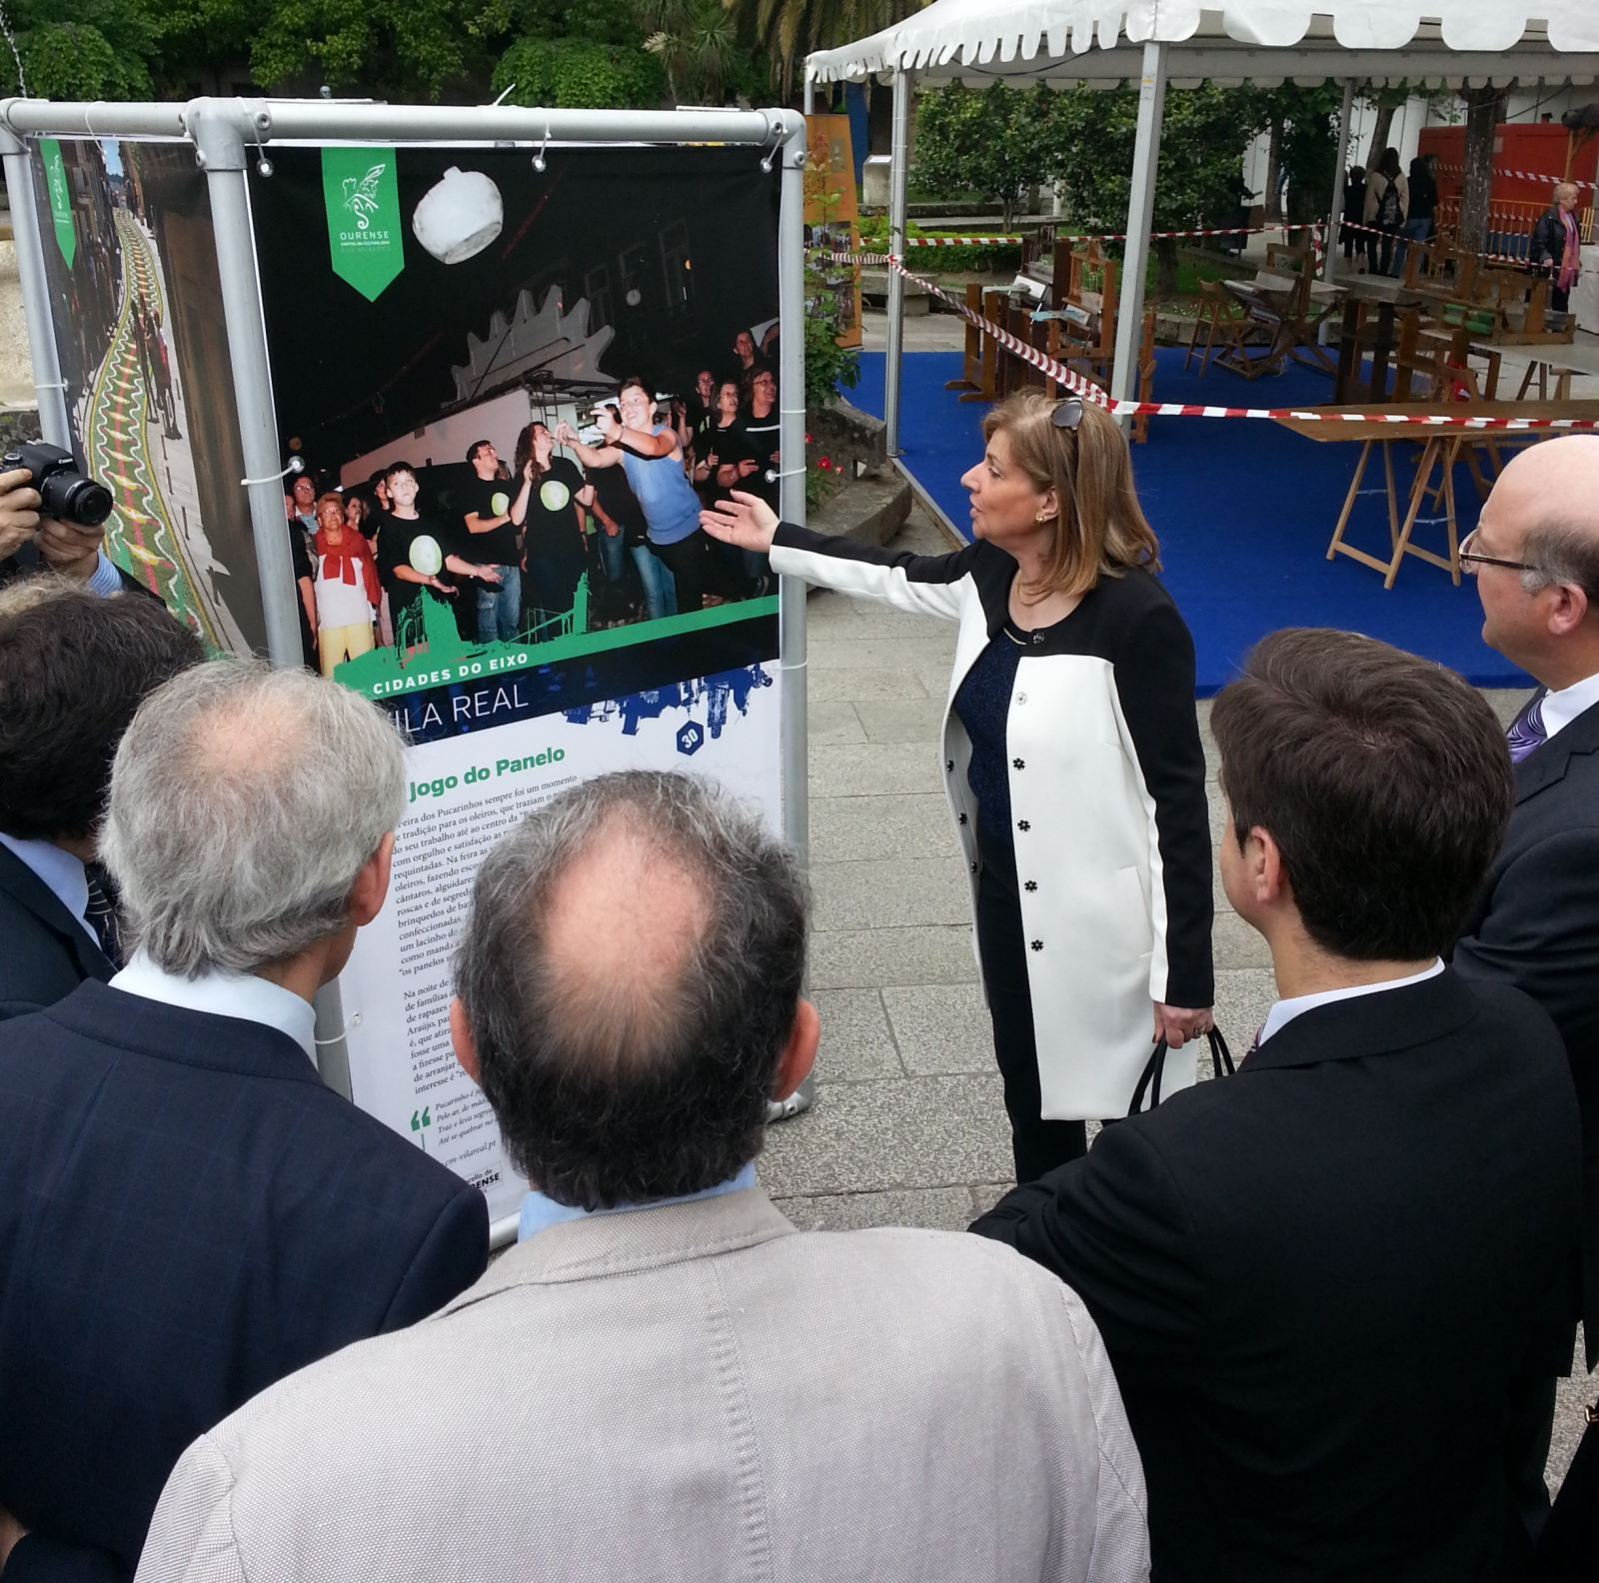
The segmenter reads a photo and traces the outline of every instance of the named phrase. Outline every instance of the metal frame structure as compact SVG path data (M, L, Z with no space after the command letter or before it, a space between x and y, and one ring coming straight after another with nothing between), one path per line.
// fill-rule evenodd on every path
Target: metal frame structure
M558 155L561 145L745 145L767 167L781 161L779 255L781 514L786 521L804 523L803 226L806 125L790 110L644 112L493 107L426 107L318 100L196 98L186 103L69 103L13 98L0 102L0 155L4 161L42 431L47 441L70 448L70 425L52 321L28 138L53 137L189 141L207 178L245 471L270 658L276 666L299 666L302 658L289 542L283 530L280 453L246 179L247 160L263 158L272 142L516 147ZM804 863L808 857L805 585L785 577L780 587L781 777L784 835ZM318 998L318 1043L324 1077L349 1094L343 1018L334 984Z

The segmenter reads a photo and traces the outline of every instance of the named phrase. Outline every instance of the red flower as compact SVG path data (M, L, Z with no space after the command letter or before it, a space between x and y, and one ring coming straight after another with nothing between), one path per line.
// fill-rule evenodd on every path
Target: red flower
M818 463L819 468L824 471L831 470L832 464L826 456L819 458Z
M808 433L804 437L804 441L806 445L813 444L812 435Z

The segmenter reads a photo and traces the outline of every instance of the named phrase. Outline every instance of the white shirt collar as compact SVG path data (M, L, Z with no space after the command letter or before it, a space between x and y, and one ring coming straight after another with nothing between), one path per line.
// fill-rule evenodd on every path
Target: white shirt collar
M141 949L110 982L112 988L168 1005L253 1022L279 1030L295 1041L315 1065L315 1011L311 1004L293 992L257 976L218 971L207 972L194 979L166 972Z
M1431 966L1419 973L1394 980L1352 986L1280 1000L1271 1009L1255 1042L1258 1048L1295 1018L1316 1007L1335 1002L1411 986L1440 974L1443 970L1443 961L1436 958Z
M1565 726L1599 702L1599 672L1561 690L1545 692L1541 706L1541 716L1547 738L1552 738Z
M99 948L99 938L87 921L88 883L84 864L76 856L51 842L37 839L22 839L0 832L0 842L44 884L83 928L91 941Z

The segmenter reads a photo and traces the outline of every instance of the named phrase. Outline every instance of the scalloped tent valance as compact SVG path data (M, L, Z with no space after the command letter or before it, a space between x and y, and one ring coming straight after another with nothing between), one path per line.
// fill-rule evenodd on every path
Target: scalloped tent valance
M1395 0L1234 0L1216 8L1190 0L1057 0L937 0L923 11L864 40L807 57L806 74L818 82L853 80L906 68L924 82L1004 80L1109 86L1140 76L1143 44L1154 41L1170 44L1171 85L1316 82L1331 78L1434 85L1542 80L1583 84L1599 80L1599 4L1592 0L1432 0L1427 10Z

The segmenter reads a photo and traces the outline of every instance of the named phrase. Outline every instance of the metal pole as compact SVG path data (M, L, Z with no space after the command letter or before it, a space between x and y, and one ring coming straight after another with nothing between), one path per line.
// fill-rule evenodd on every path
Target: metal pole
M780 508L782 520L803 526L806 519L806 402L803 349L805 317L804 222L807 127L802 120L783 146L779 234L780 386L782 397L780 416ZM780 585L781 775L784 836L802 865L809 866L807 673L807 584L801 579L784 577ZM788 1116L809 1107L814 1098L814 1079L808 1076L797 1093L781 1109Z
M1338 149L1329 216L1327 244L1323 262L1322 274L1324 279L1331 280L1336 273L1335 258L1338 253L1340 240L1339 231L1343 213L1347 163L1349 158L1355 88L1354 79L1347 79L1343 85L1343 96L1339 122Z
M279 446L246 185L244 140L232 119L200 111L191 122L199 162L206 173L244 464L247 496L260 579L269 657L274 665L294 668L304 663L289 535L285 517Z
M1167 44L1151 40L1144 45L1132 182L1126 228L1128 234L1124 253L1111 390L1112 399L1130 399L1136 394L1138 354L1141 340L1146 276L1167 75Z
M53 324L42 240L36 207L31 155L26 144L9 131L0 127L0 148L9 198L24 315L28 333L41 432L46 441L67 450L72 448L70 421Z
M910 76L902 66L893 71L893 98L889 232L889 253L900 260L905 257L908 177L908 135ZM899 426L904 317L904 277L890 265L887 295L887 340L885 360L884 406L887 456L894 457L900 455Z
M815 111L816 86L815 81L807 69L803 85L803 113L807 116L814 115Z
M278 438L246 185L245 144L235 117L198 108L189 123L199 162L206 173L243 458L270 660L276 667L295 668L304 664L288 527L283 505ZM345 1020L336 980L320 989L315 997L317 1067L325 1082L348 1098L351 1090Z
M185 104L58 104L51 101L13 98L0 102L0 123L15 132L70 135L181 138L201 118L230 121L251 146L259 139L376 141L389 145L411 142L544 142L598 142L770 144L786 131L792 115L781 111L696 109L683 111L633 111L536 109L507 106L424 106L276 99L198 98Z

